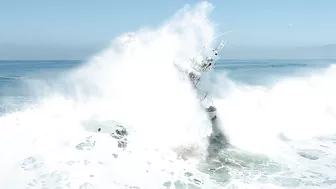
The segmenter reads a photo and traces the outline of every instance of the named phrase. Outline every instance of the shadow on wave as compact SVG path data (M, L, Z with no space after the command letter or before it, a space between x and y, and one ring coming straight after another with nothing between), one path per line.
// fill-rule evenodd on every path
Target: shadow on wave
M209 140L209 144L207 149L208 153L208 158L210 158L210 159L215 157L224 149L230 146L227 136L225 134L222 129L220 129L221 122L220 118L216 117L216 118L212 120L212 132L208 140Z

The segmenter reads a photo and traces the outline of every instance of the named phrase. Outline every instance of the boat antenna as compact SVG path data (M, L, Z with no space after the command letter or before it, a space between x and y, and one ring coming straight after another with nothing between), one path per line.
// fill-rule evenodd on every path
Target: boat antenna
M231 32L233 30L228 30L230 31L227 31L216 36L214 39L216 39Z

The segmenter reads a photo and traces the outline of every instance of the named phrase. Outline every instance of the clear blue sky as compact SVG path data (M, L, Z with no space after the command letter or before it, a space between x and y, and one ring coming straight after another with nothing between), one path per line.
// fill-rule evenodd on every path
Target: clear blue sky
M168 18L187 3L194 4L198 0L164 0L92 0L88 1L78 0L59 0L55 1L37 0L0 0L0 60L7 55L16 56L22 56L37 53L41 48L48 49L61 58L63 54L67 58L68 49L76 49L77 56L84 56L88 53L102 48L121 32L134 30L144 26L156 25ZM212 2L215 7L211 15L214 21L222 25L220 27L223 31L234 30L227 36L228 42L233 47L288 47L336 44L336 0L279 0L275 1L265 0L213 0ZM27 53L18 52L30 48ZM51 56L52 52L45 52Z

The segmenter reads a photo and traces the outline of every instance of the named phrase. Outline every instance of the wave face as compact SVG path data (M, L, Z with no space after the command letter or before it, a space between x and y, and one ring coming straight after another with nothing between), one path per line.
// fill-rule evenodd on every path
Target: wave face
M122 35L113 41L109 47L74 70L67 71L54 82L34 80L28 82L32 94L36 94L40 100L24 110L4 115L0 119L0 126L8 131L0 133L2 153L7 154L1 157L2 174L0 184L1 188L86 188L90 187L101 188L127 188L133 186L144 188L163 188L173 180L185 183L187 179L181 172L191 164L177 159L177 154L187 150L190 157L201 158L206 155L207 138L211 133L211 124L199 103L197 97L190 84L179 79L178 73L172 65L174 61L181 62L196 54L203 45L210 46L215 33L213 24L207 17L213 6L207 3L201 3L194 6L186 6L158 28L142 29L134 33L134 39L125 45ZM119 127L116 122L121 123L128 133L127 138L119 136L112 137L109 135Z
M334 135L336 122L336 67L329 64L317 68L302 69L310 66L304 62L238 62L226 61L219 65L212 76L207 76L203 85L212 92L220 121L219 130L223 132L230 145L225 147L216 139L208 140L213 126L200 106L197 97L190 84L179 79L177 70L173 68L173 62L181 63L195 55L203 45L214 47L215 25L208 17L213 8L211 4L203 2L192 6L186 6L157 28L147 28L121 35L112 41L110 46L85 62L72 66L69 62L57 65L46 63L45 72L39 74L39 79L15 71L13 74L1 75L5 87L17 80L23 82L1 97L1 112L5 112L0 118L0 145L2 154L0 158L0 188L12 189L25 188L59 188L66 189L117 188L310 188L335 188L336 176L334 172L335 162L336 139ZM26 70L40 70L41 62L31 62L33 68L18 62ZM15 102L21 103L20 110L8 111L7 105ZM258 74L262 84L257 84L249 81L255 79ZM33 101L22 103L21 100L33 97ZM284 73L294 68L297 70L288 75ZM8 97L13 93L20 94L15 97ZM0 63L4 67L10 64ZM215 147L209 152L209 146Z

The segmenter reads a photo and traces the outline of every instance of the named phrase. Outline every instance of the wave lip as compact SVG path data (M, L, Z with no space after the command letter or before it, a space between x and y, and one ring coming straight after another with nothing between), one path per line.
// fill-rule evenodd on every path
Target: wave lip
M197 171L192 160L184 161L177 158L176 150L187 149L196 152L195 161L206 153L207 139L211 132L211 125L206 113L200 106L197 95L188 82L181 81L172 63L177 61L184 62L196 54L203 45L211 46L215 31L213 23L209 20L208 15L212 9L212 4L203 2L193 6L187 6L157 28L140 29L134 32L133 40L126 45L118 38L112 41L109 47L91 58L79 68L66 73L51 84L46 81L31 82L29 88L43 94L39 102L28 107L24 110L8 114L0 117L0 128L7 131L0 134L0 147L6 155L1 157L0 165L2 169L0 188L21 188L26 185L31 188L48 187L76 188L93 186L99 188L109 186L113 188L137 187L144 188L166 188L163 184L171 180L171 184L178 181L201 186L212 185L205 175ZM128 131L127 146L118 147L120 140L105 133L98 133L95 128L109 128L114 131L114 126L110 121L122 122ZM183 176L187 170L193 173L197 183ZM85 129L84 123L89 124L90 129Z

